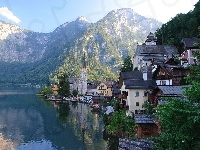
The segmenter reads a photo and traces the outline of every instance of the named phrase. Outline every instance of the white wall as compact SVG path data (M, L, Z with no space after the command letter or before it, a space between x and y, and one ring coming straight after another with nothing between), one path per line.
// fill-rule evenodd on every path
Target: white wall
M148 97L146 96L144 96L144 92L147 90L144 89L130 89L128 90L127 105L129 105L129 109L130 111L135 113L135 110L144 110L144 108L142 108L142 106L145 100L148 100ZM136 96L136 91L139 92L139 96ZM139 102L139 106L136 106L136 102Z
M158 85L172 85L172 79L168 80L156 80L156 84ZM164 84L164 83L165 83L166 84Z

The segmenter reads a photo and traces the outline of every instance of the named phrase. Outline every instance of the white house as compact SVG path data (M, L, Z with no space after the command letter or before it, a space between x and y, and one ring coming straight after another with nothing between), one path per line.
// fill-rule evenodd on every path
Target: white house
M133 68L135 68L137 67L139 71L143 66L148 66L152 64L152 61L156 63L162 63L166 61L167 59L172 58L172 57L177 55L177 49L175 46L171 45L158 45L156 44L157 40L153 33L149 32L151 33L147 36L147 39L143 45L137 45L137 47L133 57Z
M128 106L128 110L132 113L136 114L145 112L144 111L144 108L141 106L145 103L143 102L149 99L148 98L147 92L155 87L156 85L155 81L153 81L151 77L152 75L152 73L147 71L146 67L144 67L143 72L138 71L134 71L132 72L133 76L134 77L123 81L123 85L121 87L121 94L123 95L122 98L125 99L126 103L126 106ZM137 74L135 77L134 74L134 73ZM138 74L139 72L140 76L139 77Z

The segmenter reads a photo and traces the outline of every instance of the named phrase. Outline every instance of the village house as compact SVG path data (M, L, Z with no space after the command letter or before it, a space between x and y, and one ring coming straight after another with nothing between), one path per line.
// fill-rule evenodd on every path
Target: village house
M97 85L97 90L99 91L100 95L107 96L113 97L112 96L112 89L113 81L108 81L104 82L99 83L98 87Z
M179 48L179 52L181 55L181 63L183 64L185 63L189 65L194 64L200 64L200 62L197 62L197 58L193 56L193 54L192 53L196 51L200 52L200 50L195 43L200 43L200 38L194 37L190 38L183 38L180 43Z
M149 32L151 33L147 36L147 39L143 45L137 45L137 47L135 53L133 57L133 69L136 68L138 68L139 71L143 66L148 66L152 65L152 61L157 64L164 63L166 60L171 58L177 55L177 49L175 46L171 45L156 45L157 40L153 33Z
M184 78L185 77L189 74L189 68L187 67L182 66L184 65L177 65L163 64L159 64L152 70L153 74L152 77L155 81L156 79L156 84L159 85L181 85L186 84Z
M153 89L156 85L155 81L153 80L152 79L152 73L147 71L147 67L144 67L142 71L122 72L121 75L120 82L122 82L122 85L121 83L118 85L121 85L121 103L127 108L129 112L128 114L135 113L133 114L144 113L145 109L143 107L144 102L148 100L148 94L147 96L148 91ZM126 78L129 77L131 78Z
M155 137L159 136L160 128L160 127L157 123L158 118L154 115L144 114L135 114L134 117L136 125L136 132L137 138L144 138Z
M94 96L99 95L99 91L98 91L97 87L99 83L100 82L95 82L91 83L88 83L87 86L87 95L93 95Z
M167 85L165 86L161 85L163 86L158 86L156 87L150 92L149 97L149 102L150 102L157 105L157 104L161 104L165 102L164 98L182 98L182 99L184 98L183 93L185 87L188 87L188 85L180 86L171 86Z

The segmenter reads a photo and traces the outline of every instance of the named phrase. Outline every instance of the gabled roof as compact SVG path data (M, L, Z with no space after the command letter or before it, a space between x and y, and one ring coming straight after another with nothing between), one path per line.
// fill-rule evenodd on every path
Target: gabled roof
M162 91L164 95L173 95L182 96L183 95L184 87L188 87L186 86L171 86L167 85L169 86L160 86L156 87L158 88Z
M168 68L178 69L182 70L183 69L188 69L188 67L185 67L181 65L175 65L163 64L159 64L155 71L153 73L153 77L154 79L157 73L158 75L159 69L160 68L162 68L170 77L174 77L178 75L174 75L172 70L171 72ZM182 76L181 74L180 76Z
M137 45L136 51L135 52L135 56L139 56L152 54L161 54L164 55L162 56L167 55L172 57L173 54L177 54L177 48L175 46L171 45Z
M189 48L197 48L197 46L194 46L194 43L199 43L200 42L200 38L194 37L190 38L183 38L181 41L182 44L183 42L186 49Z
M144 80L143 77L143 72L141 71L132 71L130 72L121 72L122 79L124 83L125 87L125 89L139 89L137 88L144 89L151 89L156 86L156 82L152 80L152 73L151 71L147 71L147 80Z
M106 86L111 88L113 84L113 81L107 81L103 82Z

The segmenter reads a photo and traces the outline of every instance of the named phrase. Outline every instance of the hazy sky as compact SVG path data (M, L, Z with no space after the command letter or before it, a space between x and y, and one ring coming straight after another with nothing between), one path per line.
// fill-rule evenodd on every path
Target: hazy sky
M0 20L17 25L24 29L32 30L38 32L50 32L60 25L64 23L73 21L80 16L85 16L92 24L104 17L109 12L114 9L127 8L131 8L137 13L143 16L156 19L161 22L165 23L175 16L179 13L186 13L193 10L194 6L199 0L0 0Z

